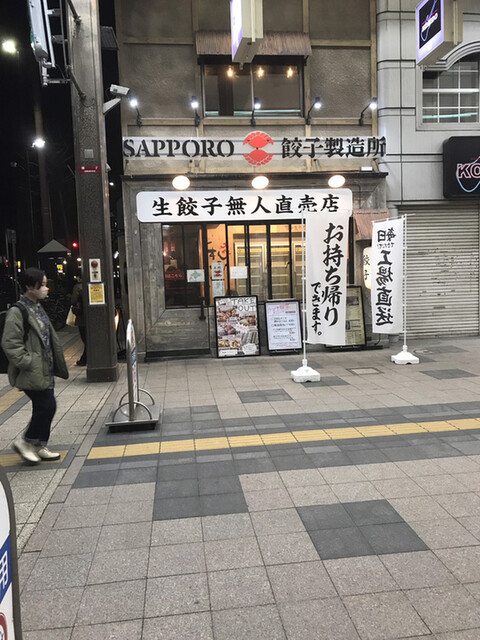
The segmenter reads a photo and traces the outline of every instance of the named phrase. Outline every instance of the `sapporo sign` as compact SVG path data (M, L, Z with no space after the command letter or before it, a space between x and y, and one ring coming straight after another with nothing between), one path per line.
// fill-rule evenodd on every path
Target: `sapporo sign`
M297 137L274 138L262 131L254 131L242 139L184 138L123 137L123 154L125 158L149 159L153 158L168 159L192 159L219 158L239 160L243 157L246 163L256 166L266 165L273 159L285 160L342 158L349 159L361 158L370 159L382 157L386 154L386 137Z

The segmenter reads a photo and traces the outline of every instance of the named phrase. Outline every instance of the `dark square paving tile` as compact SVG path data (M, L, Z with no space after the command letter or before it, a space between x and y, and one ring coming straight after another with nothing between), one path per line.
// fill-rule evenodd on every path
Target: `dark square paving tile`
M201 405L203 406L199 406L191 407L191 411L192 415L198 414L213 413L217 413L218 415L218 409L217 405Z
M420 460L425 458L425 453L416 447L402 446L382 449L383 453L387 456L388 460L393 462L398 461L416 460Z
M351 461L347 454L343 453L316 453L309 456L314 466L318 467L323 468L334 466L342 466L351 465Z
M199 492L198 480L195 477L190 479L163 481L157 483L155 493L155 499L198 496Z
M367 540L377 555L382 554L387 554L428 550L427 546L419 537L408 524L404 522L399 523L381 524L361 526L360 529L363 535Z
M73 485L73 488L85 488L90 487L111 486L115 485L117 480L118 470L112 470L110 471L80 472L77 477Z
M217 515L224 515L236 513L248 513L248 508L243 493L230 493L232 494L210 495L204 495L200 497L202 516Z
M159 466L157 476L158 481L178 480L198 477L197 476L197 465L193 464L174 464L170 465Z
M368 501L345 503L342 504L346 511L353 520L357 526L366 525L382 524L404 522L403 519L387 500L368 500Z
M265 472L276 471L275 466L271 458L258 458L254 459L244 459L236 461L237 474L261 473Z
M321 378L319 382L307 382L301 383L304 387L323 386L339 386L348 385L349 383L342 379L336 376L326 376Z
M281 471L299 469L306 469L311 468L312 464L309 456L305 454L301 455L296 454L294 455L277 456L273 457L272 455L272 460L277 471Z
M424 374L439 380L446 379L464 378L471 377L476 377L476 375L466 371L459 369L445 369L447 370L442 370L420 371Z
M132 469L120 469L116 479L116 484L130 484L155 482L157 475L157 466L153 467L148 467Z
M220 476L216 477L201 478L199 481L199 495L215 495L235 493L242 493L242 488L238 476Z
M256 416L251 419L252 423L257 426L273 424L277 424L281 422L285 422L286 424L288 416L284 416L282 417L274 415L275 416Z
M322 560L335 559L371 555L375 555L375 551L363 535L358 527L347 527L349 528L316 530L309 532L312 541L319 555Z
M220 461L218 462L210 462L198 463L196 466L196 472L199 478L203 478L238 475L234 461Z
M153 520L164 520L182 518L198 517L204 514L202 508L199 496L194 497L174 498L155 500L153 508Z
M354 521L342 504L331 504L329 505L318 505L302 507L298 507L297 510L307 531L330 529L348 528L354 526Z

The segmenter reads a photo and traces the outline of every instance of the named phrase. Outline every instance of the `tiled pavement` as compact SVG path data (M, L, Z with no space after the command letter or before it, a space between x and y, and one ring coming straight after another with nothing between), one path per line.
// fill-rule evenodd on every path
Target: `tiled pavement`
M0 463L7 467L17 508L24 640L130 639L135 640L397 640L409 638L440 640L480 640L480 338L409 342L421 364L403 367L389 363L400 347L379 351L312 354L308 362L322 373L320 384L294 384L288 372L300 365L301 356L268 356L231 361L209 359L175 360L141 365L142 386L149 390L163 409L161 427L153 431L109 434L103 424L125 389L125 370L118 384L86 385L84 370L72 367L70 381L58 383L58 411L51 444L63 452L62 461L31 468L22 466L8 448L29 418L28 404L0 378ZM73 329L61 333L70 365L77 359L78 346Z

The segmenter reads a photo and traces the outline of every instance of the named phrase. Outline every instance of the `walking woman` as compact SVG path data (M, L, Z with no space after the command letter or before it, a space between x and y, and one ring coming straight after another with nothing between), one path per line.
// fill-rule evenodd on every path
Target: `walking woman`
M54 375L67 380L69 374L60 342L45 311L39 302L47 297L48 292L46 275L41 270L34 268L27 268L20 280L23 292L18 303L27 310L25 325L21 308L14 306L9 310L6 318L2 341L2 347L9 361L8 374L10 384L25 392L32 402L32 415L31 420L23 436L16 440L12 446L27 463L35 464L43 460L58 460L61 454L47 449L51 425L56 409L56 401L54 395Z

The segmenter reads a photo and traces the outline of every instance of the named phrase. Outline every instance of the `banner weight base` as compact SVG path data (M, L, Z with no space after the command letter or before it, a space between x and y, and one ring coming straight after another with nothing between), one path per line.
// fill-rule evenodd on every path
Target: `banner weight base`
M309 382L320 382L320 374L315 370L308 366L306 360L302 360L302 366L296 370L291 371L291 377L293 381L298 383Z
M397 364L404 364L402 365L411 364L419 364L419 358L410 353L407 349L407 345L403 345L403 350L396 355L391 355L391 361Z

